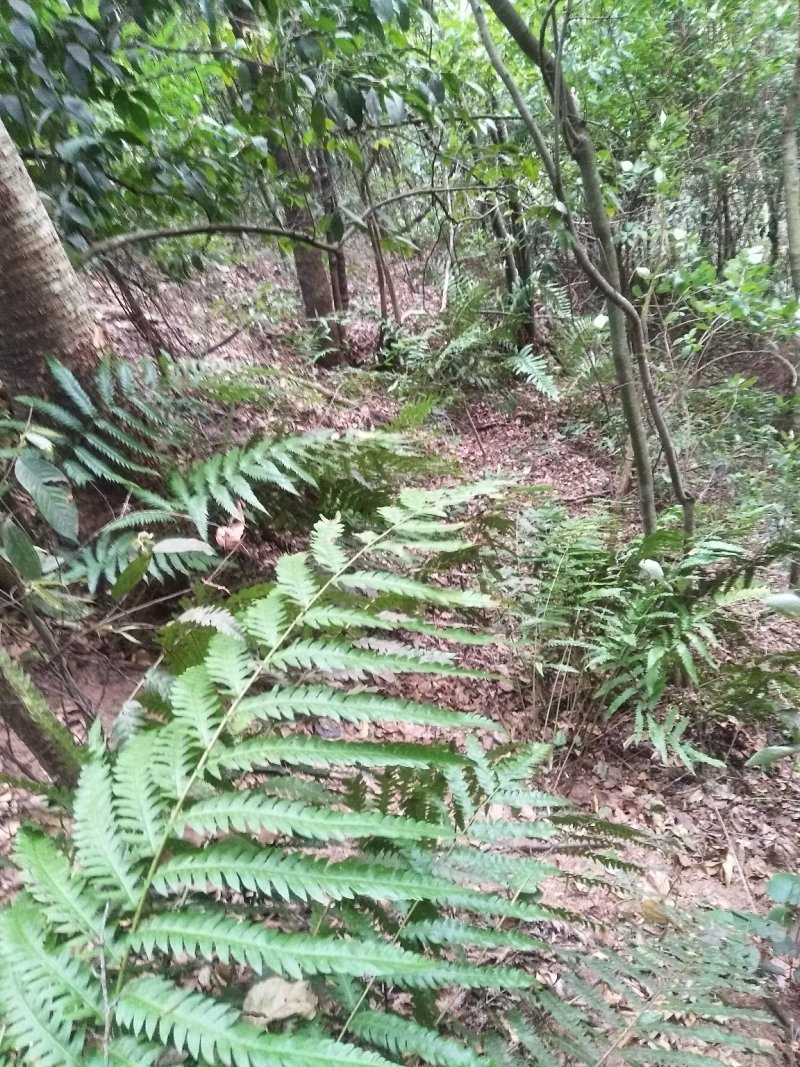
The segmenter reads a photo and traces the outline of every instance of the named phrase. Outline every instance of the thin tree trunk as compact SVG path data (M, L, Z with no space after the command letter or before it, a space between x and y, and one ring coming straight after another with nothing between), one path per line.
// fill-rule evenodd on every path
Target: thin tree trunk
M392 308L395 321L400 325L402 318L391 272L386 262L381 245L381 235L380 226L377 220L369 184L368 172L364 172L361 181L361 191L363 200L368 213L367 228L375 261L378 280L382 319L388 319L387 295Z
M769 265L773 270L779 261L779 212L780 186L776 189L767 191L766 202L768 214L766 232L770 250L769 259Z
M800 11L798 17L798 39L792 80L784 111L782 136L783 158L783 178L787 231L788 258L795 299L800 301L800 169L798 155L797 123L800 106ZM800 370L800 358L795 340L791 357L795 372L792 393L794 404L792 411L792 425L795 433L800 432L800 397L797 384ZM792 588L800 584L800 559L795 559L791 563L789 581Z
M349 289L345 256L341 247L328 253L328 263L334 307L337 312L343 313L349 310ZM324 212L329 216L333 216L338 210L336 194L330 162L330 154L326 149L320 149L317 154L320 183L320 193Z
M487 0L488 5L529 60L540 70L559 117L560 131L582 178L584 202L601 255L601 265L596 267L590 262L572 227L573 247L580 264L593 281L599 281L606 297L613 360L625 419L634 455L642 525L645 533L653 533L658 525L647 436L635 384L632 358L627 336L625 304L629 304L624 295L612 230L606 213L602 187L594 146L574 98L565 83L555 56L543 49L509 0ZM469 0L482 40L493 65L508 89L533 138L554 189L565 204L558 166L550 154L540 130L498 54L488 30L479 0Z
M783 116L783 178L787 231L788 257L791 276L795 297L800 300L800 167L798 157L797 123L800 106L800 41L799 39L792 81Z
M70 733L56 717L32 681L18 665L14 663L6 651L0 646L0 718L25 745L54 783L71 788L76 784L82 764L83 754Z
M321 366L333 366L341 360L345 344L343 325L335 320L335 308L330 278L322 252L318 249L308 246L295 245L293 249L294 263L306 319L311 322L318 321L325 326L329 336L329 352L319 361ZM288 196L282 201L287 228L300 229L311 234L314 230L314 217L308 204ZM303 150L295 152L287 145L272 149L273 155L281 171L288 176L308 175L308 161Z
M519 280L519 273L513 251L513 238L508 230L500 207L497 199L493 198L489 203L489 216L493 232L501 247L503 259L507 290L510 294Z
M53 355L74 370L83 371L95 361L94 326L86 296L40 198L4 125L0 122L0 377L9 394L42 391L46 375L45 355Z

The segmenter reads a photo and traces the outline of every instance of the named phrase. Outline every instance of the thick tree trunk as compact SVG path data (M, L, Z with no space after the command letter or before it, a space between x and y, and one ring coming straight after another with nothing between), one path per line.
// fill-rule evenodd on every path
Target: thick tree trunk
M86 296L40 198L4 125L0 121L0 378L8 394L41 391L45 377L45 355L54 355L73 369L84 369L94 361L94 327Z

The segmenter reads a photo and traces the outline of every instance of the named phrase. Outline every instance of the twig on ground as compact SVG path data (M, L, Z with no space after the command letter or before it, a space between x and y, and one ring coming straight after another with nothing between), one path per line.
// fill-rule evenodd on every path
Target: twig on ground
M475 423L468 404L464 407L472 430L481 452L485 464L487 461L487 454L478 429Z

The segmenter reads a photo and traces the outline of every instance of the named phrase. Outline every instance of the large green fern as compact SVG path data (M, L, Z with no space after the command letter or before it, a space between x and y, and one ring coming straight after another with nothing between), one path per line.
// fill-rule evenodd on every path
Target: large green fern
M481 592L419 582L381 567L394 548L420 555L456 538L446 512L467 503L474 490L431 493L407 490L358 547L337 519L317 523L307 552L281 558L273 585L226 604L188 609L181 621L183 670L170 676L162 668L120 717L112 751L95 728L73 804L71 841L28 829L20 833L14 854L25 888L0 914L0 1029L5 1062L44 1065L155 1064L165 1050L185 1063L293 1067L384 1067L412 1061L454 1067L499 1065L523 1050L526 1063L598 1062L612 1054L626 1034L625 1060L651 1063L650 1038L693 1028L710 1047L741 1041L706 1021L734 1015L716 995L721 971L690 945L672 969L653 945L616 955L560 952L555 933L576 920L543 901L540 886L563 873L528 845L552 846L553 857L570 841L596 853L624 839L624 830L562 814L559 802L533 788L532 775L550 752L546 745L484 747L497 725L480 714L454 712L380 693L382 678L425 671L470 674L454 658L412 643L422 623L439 648L474 640L475 631L452 620L492 606ZM246 990L266 974L313 982L317 1018L262 1030L242 1016ZM352 727L385 721L438 727L442 740L396 745L352 735ZM461 1025L451 991L494 989L495 1007L480 1010L487 1027ZM602 995L604 986L649 1008L636 1027ZM748 985L754 964L728 952L724 982ZM570 977L567 996L536 977L544 963ZM318 737L312 727L322 717L346 723L339 738ZM440 624L426 615L429 606L452 617ZM503 1061L489 1048L504 1033ZM656 1005L648 982L665 987ZM383 624L390 616L394 632L387 641Z
M79 515L69 487L98 486L116 514L78 551L63 555L64 580L83 580L93 593L102 581L112 585L124 570L159 580L193 572L204 572L220 564L213 532L244 508L249 524L291 525L292 517L321 509L361 514L388 500L386 489L390 478L421 465L414 451L400 434L351 431L344 434L322 431L290 436L254 435L232 447L223 429L226 422L208 400L182 394L185 375L145 359L135 372L127 361L110 357L99 364L91 388L80 382L61 362L48 361L60 402L27 395L16 398L23 418L7 418L0 427L21 437L13 449L15 479L65 546L80 542Z

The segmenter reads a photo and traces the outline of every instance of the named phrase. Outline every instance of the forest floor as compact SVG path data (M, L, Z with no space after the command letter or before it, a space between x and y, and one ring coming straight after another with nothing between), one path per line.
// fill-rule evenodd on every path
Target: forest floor
M765 886L772 872L800 867L800 781L787 760L766 772L743 768L744 759L766 739L756 729L731 718L708 729L698 741L727 759L727 768L698 767L696 775L681 767L663 767L647 747L627 747L625 724L615 725L583 750L558 755L541 786L568 798L579 811L596 814L657 836L662 850L647 853L642 874L630 878L634 901L660 900L682 912L697 906L766 912ZM286 387L287 403L278 405L277 417L285 429L380 427L393 417L400 405L387 391L388 377L368 372L378 326L368 314L350 330L364 368L318 375L325 394L302 389L309 366L295 342L298 331L291 318L265 325L270 304L286 306L293 283L288 267L276 258L257 257L240 266L213 267L186 283L163 283L143 300L149 322L175 355L201 355L252 315L252 323L206 357L224 366L248 364L271 367ZM519 387L513 413L482 400L439 420L426 435L426 446L459 464L465 481L498 474L520 485L549 486L553 499L576 511L613 492L617 471L591 430L576 438L562 433L576 413ZM404 695L490 715L515 740L541 740L544 725L534 720L529 694L492 650L469 649L468 663L506 673L500 681L417 677L402 681ZM141 647L107 630L67 637L66 660L87 701L109 721L139 681L152 659L145 643ZM110 347L135 359L149 349L109 285L97 278L92 282L98 316ZM8 852L21 819L49 819L43 800L0 785L0 851ZM424 292L411 274L398 285L403 310L438 312L440 292ZM77 707L56 674L33 671L48 696L72 722ZM613 900L587 886L580 908L602 920L613 920ZM426 740L425 728L374 725L373 738ZM357 295L360 306L375 307L374 285L365 266ZM242 411L243 426L274 425L275 413ZM17 650L22 656L36 642L21 626ZM774 645L775 635L767 626L754 636L765 649ZM784 1006L800 1027L800 1002ZM777 988L789 998L790 984L778 973ZM251 562L268 567L270 559L260 550ZM260 292L261 312L253 313L252 293ZM5 870L4 889L12 890L15 882ZM562 719L557 725L568 730L577 723ZM627 915L646 925L646 910L639 917Z

